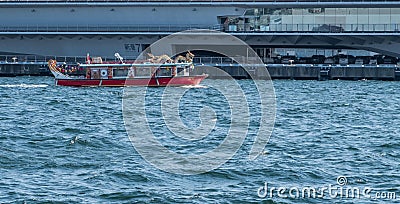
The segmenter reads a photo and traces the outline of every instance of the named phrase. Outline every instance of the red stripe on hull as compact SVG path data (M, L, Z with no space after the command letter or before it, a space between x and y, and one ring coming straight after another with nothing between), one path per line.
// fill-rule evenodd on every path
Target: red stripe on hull
M172 77L152 78L147 78L117 79L56 79L56 85L65 86L111 86L115 87L132 86L175 86L194 85L198 85L201 81L207 77L207 75L200 75L196 76Z

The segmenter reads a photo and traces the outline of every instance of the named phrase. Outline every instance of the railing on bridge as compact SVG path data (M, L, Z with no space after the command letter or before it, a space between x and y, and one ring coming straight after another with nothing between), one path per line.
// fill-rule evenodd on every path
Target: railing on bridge
M216 30L220 30L223 28L219 25L202 25L194 24L192 25L139 25L111 25L107 26L101 25L87 25L65 26L46 26L38 25L34 26L30 25L22 26L0 26L0 32L46 32L107 32L160 32L177 32L187 30L203 29Z
M305 2L367 2L365 3L372 2L398 2L398 0L1 0L0 3L21 3L38 2L51 3L60 2L71 3L78 2L76 3L82 2L86 3L95 2L108 2L112 3L119 2L155 2L153 3L162 2L217 2L215 3L222 2L258 2L256 3L263 2L281 3L292 2L300 2L298 3Z
M25 55L0 55L0 63L32 63L36 64L45 63L50 60L54 59L59 62L65 62L70 64L79 63L85 63L87 58L86 56L47 56ZM201 56L203 57L194 57L193 63L197 64L218 65L237 64L238 62L251 63L259 63L260 58L239 56L235 57L207 57ZM112 57L104 57L103 55L102 59L103 61L114 62L112 61L119 62L119 59ZM136 56L124 56L124 61L131 62L138 58Z
M48 56L26 55L0 55L0 63L30 63L37 64L46 63L50 60L55 60L59 62L64 62L73 64L76 63L85 63L87 58L86 56ZM101 58L105 61L114 61L118 62L120 60L113 57L103 57ZM124 60L131 61L135 60L138 56L124 56Z
M120 33L139 32L147 33L156 32L176 32L188 30L203 29L222 31L230 33L246 32L255 33L264 33L273 32L278 33L283 32L287 33L292 32L329 33L345 33L347 32L352 33L375 32L399 32L400 28L400 24L338 24L334 25L320 24L276 24L255 26L251 24L223 25L224 24L210 25L199 25L195 24L193 25L107 25L87 25L65 26L46 26L38 25L34 26L30 25L22 26L0 26L0 32L5 33L31 33L70 32L93 33L103 32L110 33L122 32Z
M254 24L248 24L228 25L223 25L221 30L227 32L314 32L318 33L322 32L327 33L339 33L348 32L352 33L363 32L398 32L400 28L400 24L337 24L333 25L323 24L275 24L254 26Z
M275 57L271 58L267 57L263 58L256 57L234 56L235 57L205 56L201 56L199 57L194 57L193 62L195 65L218 66L232 66L236 65L240 63L244 63L244 65L251 64L260 64L260 59L264 64L268 64L268 66L277 66L276 64L288 66L293 65L302 66L305 64L316 66L334 66L337 64L341 64L340 62L336 61L320 63L305 62L297 61L293 62L287 61L286 63L283 59ZM81 63L85 63L87 58L86 56L46 56L24 55L0 55L0 64L10 64L14 63L21 64L42 64L46 65L49 60L55 59L57 62L64 63L64 62L71 65ZM397 59L395 61L379 62L379 60L374 62L369 60L376 59L376 58L370 56L368 60L361 63L356 61L349 64L369 66L374 66L378 65L383 67L386 66L393 66L393 64L400 63ZM114 57L107 57L101 56L102 60L105 62L120 62L120 60ZM124 61L127 63L132 63L138 56L124 56ZM329 57L324 58L328 59Z
M76 63L85 63L87 56L47 56L25 55L0 55L0 62L5 63L45 63L50 60L54 59L59 62ZM233 64L238 61L243 62L245 61L245 57L235 57L231 58L227 57L194 57L193 62L197 64ZM112 61L119 62L119 59L112 57L104 57L103 55L102 60L105 61ZM138 56L124 56L124 61L134 61ZM257 58L248 58L245 62L256 61Z

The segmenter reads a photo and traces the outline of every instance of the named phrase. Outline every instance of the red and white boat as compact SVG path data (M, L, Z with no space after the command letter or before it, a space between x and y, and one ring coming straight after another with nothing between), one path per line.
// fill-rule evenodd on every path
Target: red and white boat
M48 65L50 70L54 76L56 85L65 86L110 86L114 87L129 86L172 86L197 85L209 75L206 74L190 76L190 72L195 68L190 58L186 58L179 56L174 60L164 56L156 57L150 54L152 58L141 63L123 63L122 58L116 52L116 57L120 59L120 63L103 63L99 57L94 64L88 56L88 61L84 64L79 64L79 67L86 69L86 76L70 76L62 71L62 67L58 66L56 60L49 60Z

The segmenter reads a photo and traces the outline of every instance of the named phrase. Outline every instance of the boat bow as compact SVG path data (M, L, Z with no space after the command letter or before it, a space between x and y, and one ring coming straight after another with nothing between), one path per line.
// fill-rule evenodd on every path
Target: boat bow
M49 60L48 62L48 66L50 70L56 79L71 79L71 77L67 75L60 72L60 68L56 66L58 65L57 64L56 60Z

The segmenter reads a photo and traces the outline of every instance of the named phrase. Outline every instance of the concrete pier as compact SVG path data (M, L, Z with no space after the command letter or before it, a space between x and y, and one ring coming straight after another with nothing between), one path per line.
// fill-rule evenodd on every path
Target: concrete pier
M359 80L363 79L374 80L385 80L396 81L400 80L400 68L395 65L373 65L368 66L356 65L347 65L343 66L337 65L332 66L326 65L291 65L274 64L270 65L265 65L268 71L271 79L284 79L307 80L335 80L339 79L346 80ZM219 68L233 77L237 79L245 79L250 78L250 75L241 67L237 65L214 65L214 67L202 65L197 65L193 73L194 74L200 74L205 73L209 74L209 78L226 78L226 76L220 74L220 72L216 71L215 67ZM263 67L257 67L248 71L253 73L260 79L265 79L268 77L260 71Z
M320 68L311 66L303 66L299 65L295 66L276 65L274 66L267 66L267 69L272 79L289 79L308 80L312 80L319 79L319 76Z
M361 79L382 80L395 80L395 68L397 67L337 67L335 68L331 68L330 71L330 79L340 79L357 80Z
M209 78L216 79L227 78L230 76L236 79L250 79L252 74L257 79L269 79L265 71L265 66L272 80L273 79L283 79L306 80L335 80L339 79L344 80L359 80L363 79L374 80L379 80L400 81L400 68L395 65L370 65L366 66L358 65L347 65L343 66L339 65L314 65L300 64L294 65L274 64L270 64L263 66L250 66L248 70L249 73L237 64L212 64L195 64L195 69L190 73L194 75L206 73L209 74ZM47 66L47 62L0 62L0 76L20 76L24 75L39 76L50 76L51 74ZM85 70L80 70L69 75L84 75ZM76 64L72 64L69 66L76 66Z
M47 66L47 63L7 63L3 62L5 63L0 63L0 76L6 77L9 76L21 76L25 75L38 76L46 76L51 75L51 74Z

